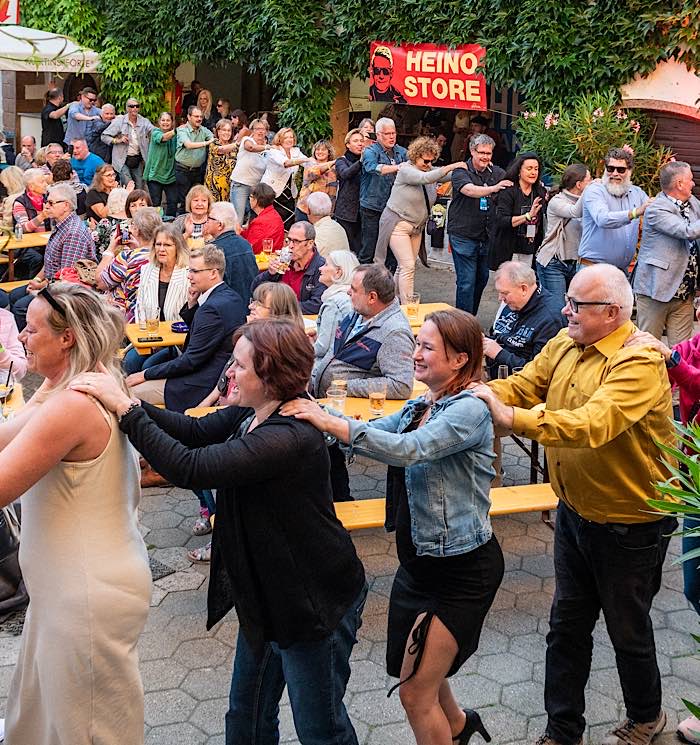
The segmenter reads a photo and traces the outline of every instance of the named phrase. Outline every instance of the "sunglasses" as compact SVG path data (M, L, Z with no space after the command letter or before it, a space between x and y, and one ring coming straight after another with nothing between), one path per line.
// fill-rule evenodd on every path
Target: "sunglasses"
M618 305L617 303L605 301L579 301L565 294L565 303L569 305L574 313L578 313L581 306L601 306Z
M629 168L626 166L620 166L606 165L606 171L611 174L616 172L621 174L625 174Z
M140 108L140 104L127 104L127 108Z
M429 165L433 163L435 159L423 158L421 158L422 162L426 165Z
M89 97L86 96L87 101L92 102L90 103L95 103L97 100L97 98L93 98Z
M40 297L44 298L54 310L60 314L67 321L67 315L65 310L57 301L51 294L47 285L37 293Z
M392 68L386 67L373 67L372 69L374 75L382 75L387 76L391 75Z

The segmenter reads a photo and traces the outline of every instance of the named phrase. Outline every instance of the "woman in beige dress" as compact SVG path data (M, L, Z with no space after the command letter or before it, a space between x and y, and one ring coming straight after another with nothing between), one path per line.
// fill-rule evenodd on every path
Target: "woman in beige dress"
M9 692L5 724L5 745L138 745L143 743L143 690L135 647L148 615L151 581L146 549L138 529L139 468L137 455L119 429L116 418L90 397L66 388L75 375L94 370L100 362L121 382L116 353L124 331L122 314L92 291L74 284L58 283L41 290L28 308L27 325L19 337L26 347L29 370L46 378L28 404L12 419L0 426L0 507L22 496L22 533L19 559L30 598L19 656Z

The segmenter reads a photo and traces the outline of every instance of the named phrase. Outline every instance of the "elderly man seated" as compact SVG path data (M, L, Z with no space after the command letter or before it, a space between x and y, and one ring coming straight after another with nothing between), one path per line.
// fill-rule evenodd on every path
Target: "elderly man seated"
M316 231L316 247L319 253L325 258L333 251L340 250L349 250L349 244L346 232L339 223L335 222L331 217L333 206L330 198L325 192L313 192L307 197L306 202L308 209L308 218Z
M495 321L489 337L484 337L484 353L490 378L497 378L499 365L508 366L508 374L512 373L514 368L522 367L536 356L549 340L562 329L562 315L551 307L551 294L537 284L535 272L528 265L515 261L502 263L495 275L495 285L499 298L505 304Z
M19 330L25 329L26 321L26 310L35 293L45 287L52 278L62 269L74 266L77 260L84 258L95 260L96 256L95 245L90 231L76 214L77 198L74 190L68 184L60 184L50 188L44 207L45 216L55 221L55 226L45 248L43 266L34 278L25 286L13 290L10 294L10 302Z

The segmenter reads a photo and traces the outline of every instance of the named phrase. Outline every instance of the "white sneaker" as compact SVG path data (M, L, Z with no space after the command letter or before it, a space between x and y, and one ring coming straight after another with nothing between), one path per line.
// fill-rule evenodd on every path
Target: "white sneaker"
M0 719L0 742L4 742L4 736L5 732L4 719Z
M678 724L677 733L681 740L692 745L700 745L700 720L694 716L690 716Z

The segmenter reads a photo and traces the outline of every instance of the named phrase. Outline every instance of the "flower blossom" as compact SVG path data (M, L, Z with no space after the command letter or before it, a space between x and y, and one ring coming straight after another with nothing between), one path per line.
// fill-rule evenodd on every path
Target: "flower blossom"
M639 133L641 126L639 122L635 120L630 120L630 127L635 134Z
M626 151L632 155L634 155L634 150L629 144L625 144L622 146L622 150Z
M549 129L553 126L557 125L559 121L559 114L554 113L550 112L545 117L544 121L544 125L545 129Z
M595 119L603 117L605 113L602 108L598 108L593 111L593 118Z
M522 115L524 119L534 118L536 116L535 112L525 111L522 114Z
M616 117L618 121L622 121L627 119L628 117L627 113L622 110L623 109L618 109L616 113Z

